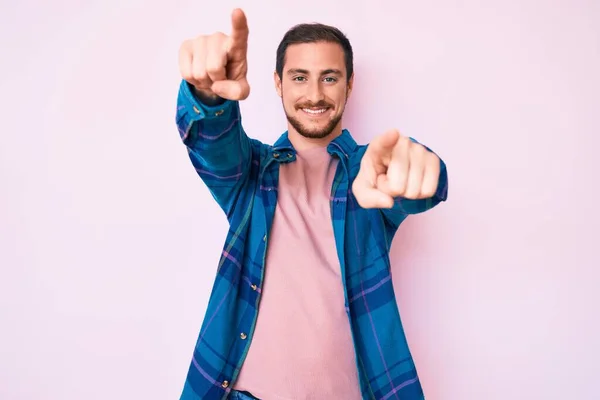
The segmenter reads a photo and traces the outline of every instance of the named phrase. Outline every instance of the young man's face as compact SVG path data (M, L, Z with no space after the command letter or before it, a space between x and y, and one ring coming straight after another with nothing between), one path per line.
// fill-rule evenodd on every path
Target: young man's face
M341 131L341 121L347 100L351 92L353 78L348 83L343 49L339 44L327 42L316 42L290 45L287 49L281 80L275 72L275 80L277 92L282 99L284 110L291 127L299 134L307 138L321 139L333 134L337 136Z

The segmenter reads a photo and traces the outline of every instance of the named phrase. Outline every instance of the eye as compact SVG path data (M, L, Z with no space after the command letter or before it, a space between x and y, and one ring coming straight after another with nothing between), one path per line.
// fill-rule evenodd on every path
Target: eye
M298 76L291 79L294 81L300 81L298 82L305 80L306 78L302 76Z
M333 83L337 82L337 79L333 77L326 77L324 78L325 82L329 83Z

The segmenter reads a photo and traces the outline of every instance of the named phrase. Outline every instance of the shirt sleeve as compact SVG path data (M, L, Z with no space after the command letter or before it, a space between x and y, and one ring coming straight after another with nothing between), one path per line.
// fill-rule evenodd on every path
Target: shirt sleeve
M249 173L252 154L251 142L242 126L239 102L227 100L218 105L210 106L202 103L194 94L189 84L183 80L180 86L177 99L176 122L181 139L187 150L192 164L196 171L224 212L229 216L232 211L239 193L247 182Z

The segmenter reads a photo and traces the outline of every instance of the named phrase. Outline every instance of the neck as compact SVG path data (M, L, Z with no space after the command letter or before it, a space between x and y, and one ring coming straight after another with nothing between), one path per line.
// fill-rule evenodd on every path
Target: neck
M342 134L341 121L330 134L323 138L308 138L300 134L288 123L288 137L290 141L295 149L300 151L307 150L318 147L326 147L329 143Z

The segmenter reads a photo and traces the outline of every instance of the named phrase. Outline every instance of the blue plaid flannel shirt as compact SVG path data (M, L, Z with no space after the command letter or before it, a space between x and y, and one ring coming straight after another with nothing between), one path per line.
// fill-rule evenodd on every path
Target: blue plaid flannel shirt
M279 164L295 161L295 151L285 132L273 146L248 137L242 125L239 103L231 100L213 108L200 103L183 80L179 88L176 117L176 124L193 166L227 217L229 228L206 313L197 340L180 400L200 400L227 399L251 344L257 316L264 274L266 251L277 200ZM432 199L420 200L397 199L392 209L362 209L351 192L351 184L359 169L366 146L357 144L346 129L342 134L328 145L328 153L340 160L331 190L331 214L345 292L344 300L351 326L361 390L363 399L377 399L422 400L424 395L404 333L393 289L388 253L396 230L407 216L428 210L447 198L448 182L446 167L442 161L438 190Z

